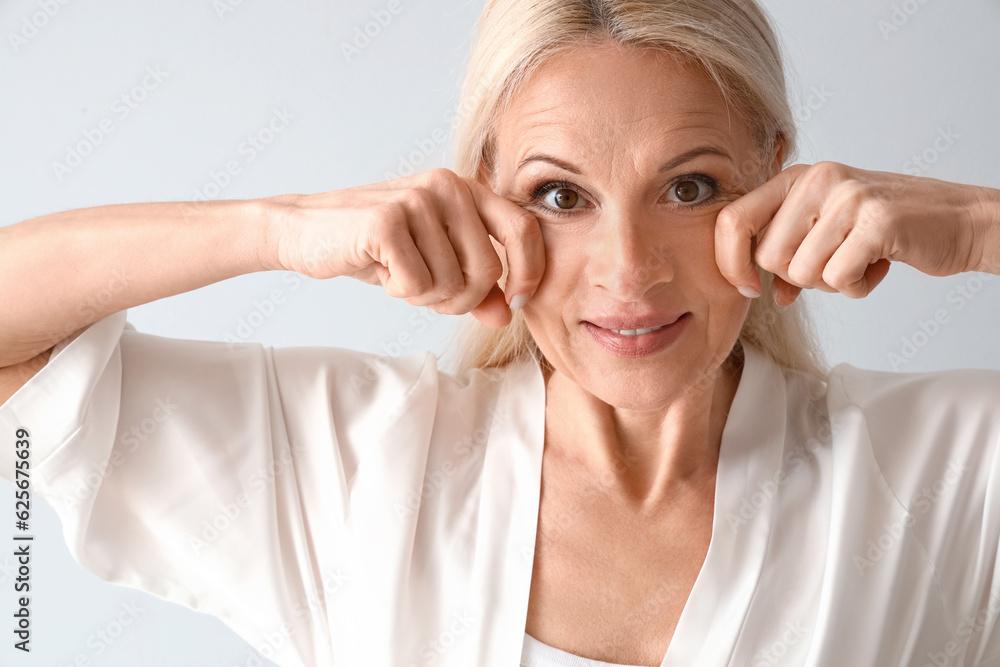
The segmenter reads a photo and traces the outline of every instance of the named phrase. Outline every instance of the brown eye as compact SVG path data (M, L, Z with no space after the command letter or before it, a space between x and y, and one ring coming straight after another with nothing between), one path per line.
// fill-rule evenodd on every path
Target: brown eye
M553 202L555 206L561 209L571 209L575 207L579 199L578 195L574 190L567 188L560 188L553 191Z
M697 181L689 180L679 182L675 187L674 193L678 199L682 202L688 203L697 200L699 193L699 185Z

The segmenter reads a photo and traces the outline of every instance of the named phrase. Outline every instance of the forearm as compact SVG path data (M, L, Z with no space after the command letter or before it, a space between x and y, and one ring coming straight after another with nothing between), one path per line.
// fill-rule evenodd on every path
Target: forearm
M58 212L0 228L0 368L31 359L74 332L113 313L247 273L277 268L271 260L273 219L281 210L274 197L269 199L198 202L166 202L117 204Z
M1000 275L1000 190L989 188L977 187L978 203L974 217L974 224L980 231L982 253L976 271Z

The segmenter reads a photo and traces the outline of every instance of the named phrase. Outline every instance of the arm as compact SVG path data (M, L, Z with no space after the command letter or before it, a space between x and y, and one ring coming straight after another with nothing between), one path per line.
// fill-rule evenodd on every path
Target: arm
M343 276L385 286L388 295L407 299L413 305L439 305L439 311L454 314L470 312L495 327L505 326L512 317L506 303L514 293L532 295L544 272L544 250L536 218L479 182L440 168L392 181L309 195L281 195L263 199L106 205L51 214L1 229L0 236L0 372L12 365L45 358L43 354L73 333L113 313L250 272L284 269L321 279ZM511 267L505 286L512 294L504 294L497 284L503 267L490 237L505 245ZM440 242L437 253L416 245L425 237Z
M715 232L716 260L722 274L736 288L761 296L761 285L757 267L775 276L767 296L780 306L792 303L804 287L863 299L885 278L892 262L903 262L930 276L949 276L972 271L1000 273L1000 190L913 175L863 170L827 160L811 165L799 164L786 168L759 187L719 210Z
M0 394L0 405L44 365L53 346L69 335L113 313L250 272L277 269L274 230L285 200L274 197L265 199L125 204L108 205L53 213L0 229Z

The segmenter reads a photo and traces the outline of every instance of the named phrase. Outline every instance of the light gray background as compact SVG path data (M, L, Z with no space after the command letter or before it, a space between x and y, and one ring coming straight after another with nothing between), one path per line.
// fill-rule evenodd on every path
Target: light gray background
M387 1L324 4L313 0L173 0L166 2L7 0L0 5L0 174L2 226L56 211L111 203L192 199L232 159L243 169L215 198L229 199L332 190L388 179L406 160L421 170L450 165L450 140L424 151L437 130L447 132L481 0L465 3L400 0L402 9L360 53L347 58L342 49ZM921 175L1000 188L1000 85L1000 4L994 0L807 3L796 0L767 0L783 39L801 133L800 162L831 160L873 170L906 172L917 154L931 162ZM38 539L33 567L34 650L29 658L13 650L6 630L0 643L0 663L7 665L191 666L234 667L252 664L255 651L216 619L98 579L71 559L57 517L47 504L37 503L33 514ZM139 331L177 337L226 341L227 336L273 345L332 345L380 353L403 331L410 333L414 343L394 354L429 349L441 356L456 319L386 297L382 288L348 280L290 280L295 274L275 272L248 275L130 310L129 319ZM802 295L815 310L829 360L885 370L918 371L965 367L999 368L1000 278L981 283L975 273L936 279L896 262L884 282L865 300L809 291ZM71 172L59 179L52 165L107 117L115 129ZM251 162L239 144L266 126L276 108L295 116ZM168 73L124 119L112 103L141 83L147 67ZM99 651L95 632L113 627L125 602L143 610L113 643ZM12 556L0 556L0 614L13 612ZM920 326L944 308L948 323L924 338ZM893 366L889 354L902 354L905 338L920 345L914 358ZM268 318L253 315L276 288L283 299ZM0 495L13 510L13 487L3 480ZM431 321L425 332L411 323L413 314ZM42 22L45 1L58 10ZM954 138L934 147L940 131ZM15 46L11 34L32 35ZM33 35L24 22L43 24Z

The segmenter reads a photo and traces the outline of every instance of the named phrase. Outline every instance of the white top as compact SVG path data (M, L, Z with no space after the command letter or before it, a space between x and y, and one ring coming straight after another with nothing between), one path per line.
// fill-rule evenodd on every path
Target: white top
M520 667L644 667L642 666L624 665L620 663L613 663L585 658L548 645L533 637L525 632Z
M57 346L48 364L0 408L0 475L13 481L15 428L30 429L33 491L57 509L70 552L83 566L106 581L135 588L218 617L258 649L286 637L270 658L283 666L516 666L523 648L539 498L545 395L541 369L531 360L502 371L474 371L457 378L439 371L430 351L392 358L333 347L282 348L165 338L135 331L120 311ZM757 349L745 344L745 366L721 440L712 540L662 667L788 665L1000 665L1000 577L996 577L1000 520L1000 371L964 369L925 373L888 373L838 364L825 384L782 369ZM653 588L648 608L660 603Z

